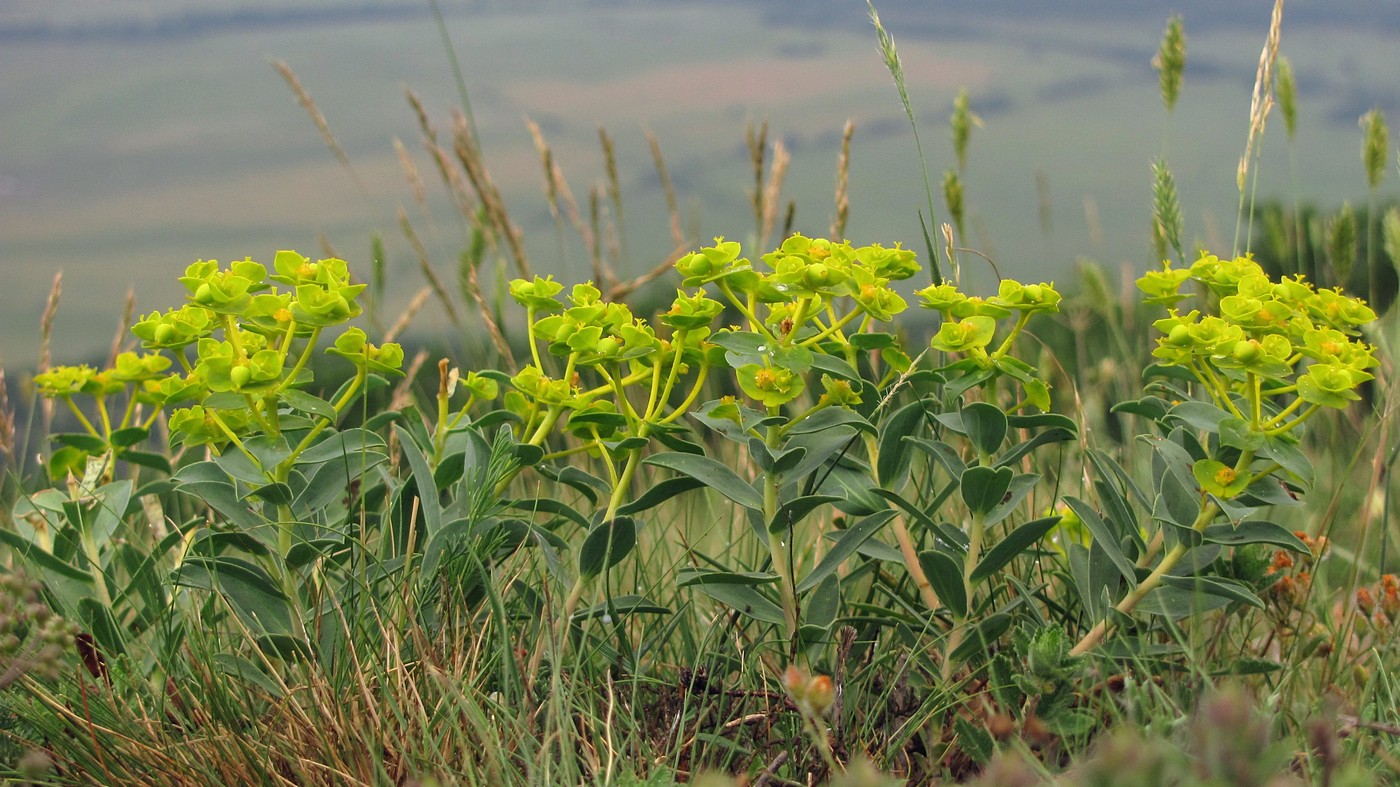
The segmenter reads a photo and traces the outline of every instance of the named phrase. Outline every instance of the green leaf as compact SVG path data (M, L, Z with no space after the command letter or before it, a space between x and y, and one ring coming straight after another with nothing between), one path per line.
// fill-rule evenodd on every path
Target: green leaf
M727 467L708 457L678 452L667 452L645 458L644 463L671 469L696 479L738 504L756 511L761 511L763 507L762 495Z
M1262 433L1248 429L1247 423L1242 419L1234 417L1223 419L1219 424L1220 444L1247 450L1256 451L1263 445L1265 437Z
M994 574L1025 550L1048 534L1060 521L1060 516L1053 516L1025 523L1008 534L985 553L970 577L974 583L981 582Z
M265 672L252 661L239 655L228 653L215 653L212 658L212 663L217 670L224 674L252 684L266 693L269 697L280 698L284 696L285 692L279 683L267 676Z
M336 433L318 442L300 454L296 460L296 464L315 464L340 459L357 459L363 452L387 452L387 444L383 438L373 432L363 429L348 429ZM395 429L404 428L396 424Z
M778 576L770 572L732 572L715 569L684 567L677 574L676 587L686 587L692 585L722 584L752 586L772 583L779 580Z
M1170 403L1159 397L1147 396L1134 401L1127 401L1116 404L1110 408L1110 412L1115 414L1124 413L1138 415L1148 418L1154 421L1160 421L1170 409Z
M624 515L631 515L648 510L678 495L705 485L703 481L689 476L681 476L662 481L654 485L634 500L619 507L618 513Z
M876 477L881 487L891 490L899 490L908 481L911 464L911 446L905 438L917 434L925 416L927 405L924 401L914 401L900 408L881 422L878 443L878 458L876 464Z
M554 499L544 498L529 498L510 502L509 507L516 510L534 513L544 513L565 518L573 522L585 530L590 528L592 524L588 518L575 507Z
M768 531L774 533L780 533L799 522L812 511L826 504L838 502L844 499L838 496L817 494L799 497L783 503L773 518L768 524Z
M1178 419L1188 424L1194 428L1210 432L1218 432L1222 422L1231 417L1231 413L1216 406L1208 403L1196 401L1185 401L1171 407L1168 415L1172 418Z
M555 479L559 482L571 487L587 497L590 503L596 504L600 493L606 496L610 491L607 483L600 478L575 466L571 465L558 469L548 465L540 466L540 472Z
M196 498L232 522L246 529L252 529L266 524L266 520L253 512L238 494L226 473L213 461L204 461L185 466L173 476L179 492Z
M827 577L835 574L841 564L872 536L896 516L896 512L892 510L885 510L863 518L856 524L840 532L836 543L813 570L797 584L797 593L803 593L813 588Z
M824 478L816 491L821 494L834 495L842 498L835 506L846 513L858 516L872 514L887 507L882 497L875 492L879 487L871 483L870 471L862 463L848 456L839 459L826 469Z
M1016 445L997 458L995 466L1009 466L1017 462L1029 452L1043 445L1075 440L1076 435L1074 431L1058 427L1054 427L1038 433L1031 438Z
M960 751L976 764L985 765L990 759L995 751L995 743L992 737L986 730L958 715L954 721Z
M424 529L420 542L424 543L442 526L442 511L441 502L427 458L414 440L411 434L403 426L395 424L394 429L401 445L401 449L408 460L412 476L418 491L419 505L419 512Z
M1041 476L1034 473L1014 474L1008 488L1002 499L985 516L984 525L989 527L1000 522L1013 513L1034 489Z
M1010 467L995 468L982 466L973 466L963 472L960 482L961 495L968 508L975 514L986 515L1001 503L1007 492L1015 473Z
M1203 538L1206 542L1232 546L1260 543L1273 545L1306 555L1311 551L1304 542L1282 525L1263 520L1248 520L1235 525L1227 522L1208 526L1204 529Z
M1072 419L1060 413L1048 413L1020 414L1007 414L1008 427L1020 429L1036 429L1047 427L1054 429L1062 429L1074 433L1078 432L1078 424Z
M1012 616L1005 612L997 612L988 616L971 629L964 640L947 658L954 663L960 663L977 656L986 654L991 646L1009 630L1012 622Z
M78 582L90 588L93 584L93 576L86 571L71 565L35 544L31 543L12 531L0 529L0 542L11 548L16 554L39 568Z
M120 457L122 461L156 470L167 475L173 472L173 468L168 458L158 453L127 450L121 453Z
M592 578L618 563L630 554L636 544L635 522L631 517L621 516L600 524L590 531L579 549L578 568L581 577Z
M245 494L244 498L256 498L275 505L286 505L291 503L293 499L293 494L290 486L286 483L278 482L263 485L252 490Z
M577 611L571 616L574 622L590 619L610 617L619 617L631 614L670 614L671 610L644 596L631 594L612 598L600 604Z
M968 609L968 601L965 588L963 584L962 566L950 556L938 550L928 550L918 553L919 564L938 598L946 605L956 618L960 620L966 617Z
M796 421L787 430L788 434L803 434L816 432L840 426L849 426L874 434L877 430L867 420L855 412L844 407L831 406Z
M860 379L859 372L841 357L820 353L814 353L811 360L811 367L820 371L825 372L835 378L854 382Z
M904 440L923 451L941 464L954 479L960 478L966 469L966 465L950 445L942 441L931 441L918 438L909 437Z
M283 402L293 409L319 417L333 422L338 418L338 414L331 403L299 389L291 388L282 391L279 395Z
M113 431L110 437L111 444L116 447L128 447L139 443L146 439L149 435L149 430L143 427L129 427Z
M849 338L849 342L852 347L862 350L870 350L883 349L891 347L898 347L899 343L897 338L889 333L874 332L870 333L860 333L852 334Z
M826 638L840 611L841 605L840 583L837 575L832 574L825 577L808 597L802 611L802 618L798 633L804 642L813 643L821 641Z
M1232 580L1220 578L1199 576L1193 577L1180 577L1167 575L1162 578L1163 585L1215 596L1263 609L1266 605L1253 590L1242 583Z
M1305 489L1313 486L1314 472L1312 463L1289 435L1266 438L1263 445L1258 449L1258 455L1276 462L1300 481Z
M697 590L743 614L763 622L779 625L785 625L785 615L780 607L751 587L743 585L723 583L697 584Z
M987 402L974 402L962 407L962 425L965 433L981 456L991 456L995 454L1005 439L1008 427L1007 417L1001 409Z
M1063 497L1065 502L1091 532L1095 544L1099 546L1124 578L1131 588L1137 585L1136 571L1133 562L1123 553L1118 537L1110 530L1109 526L1090 505L1072 496Z
M105 451L107 447L106 441L99 437L84 433L63 433L54 435L50 438L61 445L75 448L84 453L95 454Z
M220 593L228 602L240 619L256 633L264 633L289 635L294 633L292 625L293 615L289 601L278 588L278 583L261 567L236 557L190 555L172 577L176 584Z

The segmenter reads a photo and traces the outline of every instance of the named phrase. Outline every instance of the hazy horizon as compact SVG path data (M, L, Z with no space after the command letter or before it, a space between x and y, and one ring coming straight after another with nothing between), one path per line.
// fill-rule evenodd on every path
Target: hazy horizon
M216 6L179 0L63 4L13 0L0 6L0 252L0 360L17 371L38 359L39 316L55 271L66 277L53 348L57 362L80 360L105 350L130 285L143 312L179 304L178 274L195 258L270 258L278 247L319 254L321 237L366 277L370 235L380 231L389 245L393 281L386 310L399 308L423 282L395 217L399 206L409 213L442 275L450 280L464 238L422 147L403 89L418 92L440 131L461 102L428 4L245 1ZM442 4L488 161L538 270L570 277L587 275L576 238L560 248L526 118L539 124L580 203L603 176L598 127L615 137L623 198L628 272L644 271L671 249L668 224L645 132L656 134L696 241L752 234L745 124L765 120L794 156L783 195L796 201L797 227L822 234L831 220L835 165L844 121L854 121L850 239L923 246L916 213L925 203L911 131L861 3L695 2L541 2ZM1077 258L1133 268L1149 265L1150 162L1164 155L1178 180L1190 241L1228 247L1234 234L1235 170L1244 145L1251 86L1272 3L1211 3L914 3L877 3L901 54L934 186L936 216L947 219L937 187L952 160L946 122L952 98L964 86L984 126L974 130L966 179L971 247L994 258L1003 274L1066 279ZM1263 147L1260 196L1336 204L1366 199L1357 117L1372 107L1397 112L1400 12L1378 2L1341 8L1298 2L1285 7L1282 48L1299 77L1299 132L1291 149L1275 116ZM1150 60L1173 11L1184 15L1189 55L1182 97L1172 117L1163 110ZM339 166L269 61L285 59L314 98L353 164L354 178ZM398 138L429 186L427 213L416 204L393 147ZM971 258L966 268L984 286L991 272ZM1397 193L1392 169L1382 196ZM442 326L429 307L423 327Z

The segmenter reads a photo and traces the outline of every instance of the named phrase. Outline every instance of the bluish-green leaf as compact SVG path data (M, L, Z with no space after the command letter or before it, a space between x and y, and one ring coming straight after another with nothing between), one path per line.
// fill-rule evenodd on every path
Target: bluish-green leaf
M910 471L912 446L905 439L918 433L924 419L927 405L922 401L916 401L905 405L881 421L878 445L878 459L876 465L876 476L881 487L891 490L898 490L906 484Z
M292 634L293 615L289 602L279 589L279 584L262 568L239 558L228 556L211 557L191 555L174 574L174 582L179 585L219 592L239 616L255 633Z
M962 573L963 567L949 555L937 550L926 550L917 554L920 566L938 598L960 620L966 617L968 608L968 601Z
M1262 520L1248 520L1235 525L1227 522L1208 526L1204 529L1203 538L1206 542L1232 546L1260 543L1273 545L1306 555L1310 552L1306 544L1293 533L1283 526L1273 522Z
M797 420L788 430L788 434L802 434L820 431L840 426L848 426L874 434L876 430L874 426L854 411L841 407L832 406L823 409L809 416Z
M664 480L654 485L634 500L619 507L618 514L631 515L648 510L678 495L705 485L702 480L689 476L682 476Z
M678 452L667 452L645 458L644 463L667 468L698 480L741 506L759 511L763 508L762 495L726 466L708 457Z
M824 505L841 501L842 497L818 494L799 497L782 504L772 520L768 525L769 532L783 532L798 523L812 511Z
M1060 516L1052 516L1025 523L1009 533L985 553L970 576L974 583L981 582L997 572L1024 551L1047 535L1060 521Z
M670 614L671 610L644 596L631 594L615 597L597 605L576 611L571 620L576 621L634 614Z
M686 567L677 572L676 587L684 587L692 585L700 585L723 584L753 586L772 583L778 581L779 577L771 572L733 572L716 569Z
M1015 473L1008 467L996 468L981 466L973 466L964 471L960 480L960 490L964 502L973 513L984 515L990 512L1004 500Z
M284 390L279 394L283 402L293 409L334 422L338 417L336 410L330 402L298 389L291 388Z
M313 464L330 461L336 459L348 458L352 461L365 451L377 451L382 452L387 450L387 444L383 438L373 432L363 429L349 429L336 433L318 442L299 455L296 460L298 464ZM401 425L395 424L396 429L403 429Z
M631 553L636 544L635 522L631 517L621 516L602 523L591 530L579 548L578 569L581 577L595 577L618 563Z
M422 542L442 526L442 512L439 491L436 487L433 475L426 457L412 438L411 434L401 425L395 424L394 429L399 438L401 449L408 460L413 479L417 488L419 501L419 512L424 529Z
M1123 553L1118 536L1090 505L1072 496L1065 496L1064 501L1091 532L1095 543L1099 546L1124 578L1130 587L1135 587L1137 583L1136 573L1133 562Z
M856 524L840 532L836 543L812 571L797 584L797 593L806 592L836 572L841 564L872 536L896 516L896 512L892 510L885 510L863 518Z
M985 402L974 402L962 407L962 425L965 433L981 456L991 456L995 454L1005 439L1008 427L1007 415L995 405Z
M700 584L696 586L699 591L743 614L763 622L779 625L785 624L785 617L781 608L752 587L743 585L722 583Z

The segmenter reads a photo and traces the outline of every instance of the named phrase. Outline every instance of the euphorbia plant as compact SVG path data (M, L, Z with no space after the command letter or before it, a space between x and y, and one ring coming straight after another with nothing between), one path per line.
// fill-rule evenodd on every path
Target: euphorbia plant
M97 632L115 632L117 620L140 617L114 609L114 603L144 597L130 588L108 587L118 574L110 537L119 528L135 490L132 479L114 480L117 460L171 470L169 455L135 451L167 409L171 446L206 447L212 458L182 466L173 478L174 488L198 498L226 520L214 528L196 528L159 541L131 581L148 582L151 566L160 560L179 583L210 589L235 587L225 595L256 634L304 638L292 600L298 595L297 571L316 560L325 545L319 530L330 524L348 485L385 459L383 439L362 429L339 432L335 428L350 407L381 374L398 374L404 356L398 344L373 345L359 327L342 327L361 312L357 299L365 285L352 283L346 262L336 259L311 260L293 251L277 252L272 271L250 258L223 266L213 260L193 262L180 279L189 297L185 306L142 316L132 329L145 351L121 353L110 370L60 366L35 376L39 394L65 400L85 433L58 437L64 445L50 460L52 474L70 477L70 505L59 505L43 492L16 508L26 522L39 520L19 545L40 570L86 579L87 588L56 580L51 586L73 590L64 603L95 613L81 604L90 596L100 601L107 621ZM354 372L330 401L304 391L312 379L308 364L326 330L341 328L328 352L349 362ZM91 418L74 399L80 395L91 398ZM75 562L80 574L64 574L59 564ZM109 405L124 396L125 402L118 419ZM162 591L146 591L146 598L159 598ZM101 644L118 645L116 633ZM254 558L251 563L226 548Z
M1095 548L1118 569L1122 591L1111 612L1085 599L1099 620L1070 652L1075 656L1096 646L1113 627L1113 618L1144 607L1170 615L1188 611L1183 593L1203 592L1224 602L1260 603L1249 587L1230 578L1195 576L1203 561L1188 559L1201 548L1268 543L1306 553L1306 546L1280 525L1249 517L1265 505L1293 502L1311 483L1311 465L1297 446L1306 423L1323 408L1342 409L1361 398L1356 389L1373 378L1374 348L1360 339L1360 327L1376 318L1374 312L1362 301L1334 289L1316 289L1299 275L1273 282L1249 256L1223 260L1205 253L1188 269L1173 269L1167 264L1137 281L1149 301L1171 306L1168 316L1153 323L1159 333L1153 370L1170 381L1189 380L1189 390L1168 381L1160 387L1172 400L1150 397L1118 408L1154 417L1166 436L1153 441L1157 479L1150 505L1153 519L1163 526L1145 543L1132 517L1127 499L1102 485L1110 498L1103 516L1080 500L1068 499L1069 506L1094 535ZM1193 295L1181 291L1188 280L1201 284L1207 303L1184 313L1177 304ZM1091 597L1098 594L1095 585L1082 582ZM1088 578L1087 563L1079 578Z

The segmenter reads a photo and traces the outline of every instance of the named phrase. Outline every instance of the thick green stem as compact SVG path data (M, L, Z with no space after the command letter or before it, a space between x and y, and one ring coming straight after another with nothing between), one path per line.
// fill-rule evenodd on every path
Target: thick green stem
M1114 607L1115 611L1126 615L1131 613L1146 595L1159 586L1162 580L1188 552L1190 548L1182 541L1172 548L1162 559L1155 569L1135 587ZM1109 632L1112 625L1108 617L1097 623L1070 651L1071 656L1081 655L1097 646ZM1212 500L1206 500L1190 529L1201 533L1205 528L1220 512L1218 505Z
M768 546L774 571L778 576L785 623L789 641L795 645L797 641L799 622L799 612L789 556L793 533L790 522L778 528L775 523L779 509L779 480L777 474L768 471L763 478L763 515L768 534ZM770 449L776 448L781 438L782 432L778 426L768 427L766 444Z

